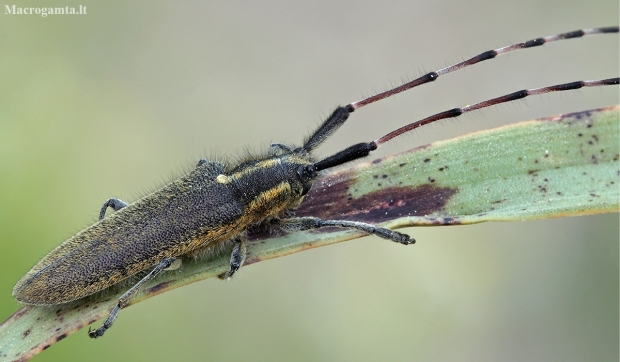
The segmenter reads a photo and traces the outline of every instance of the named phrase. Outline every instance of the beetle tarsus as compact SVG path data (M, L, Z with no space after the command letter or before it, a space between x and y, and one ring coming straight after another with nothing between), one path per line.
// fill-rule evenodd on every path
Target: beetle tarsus
M103 336L106 330L111 327L121 309L127 306L132 296L145 284L157 276L162 271L170 268L171 267L178 267L178 258L166 258L154 267L152 271L139 281L131 288L120 297L116 305L112 310L101 327L94 330L89 329L89 337L96 338Z
M229 268L227 272L218 275L218 278L225 280L230 279L243 264L245 260L246 256L246 246L243 240L239 237L233 239L234 244L230 259Z
M100 210L99 219L100 220L104 219L107 208L110 207L114 209L114 211L117 211L129 205L127 203L119 199L115 198L111 198L105 202Z
M119 302L112 310L103 325L93 330L89 327L89 329L88 334L90 338L98 338L104 335L105 332L111 327L119 312L121 308L120 304Z

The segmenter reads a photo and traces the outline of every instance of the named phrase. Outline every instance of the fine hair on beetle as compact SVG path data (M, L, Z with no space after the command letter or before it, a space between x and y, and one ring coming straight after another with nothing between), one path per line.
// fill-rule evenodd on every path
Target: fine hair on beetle
M368 223L344 220L324 220L313 216L295 217L294 212L321 172L367 156L383 144L400 135L427 124L491 106L546 93L618 84L619 78L564 83L535 89L525 89L464 107L451 109L403 126L373 141L354 144L328 157L317 157L313 153L322 143L338 130L357 109L437 79L441 76L513 51L540 46L546 43L598 34L618 33L618 26L578 30L535 39L485 52L454 65L431 72L399 86L335 109L299 147L275 142L262 154L247 154L236 162L226 163L221 161L202 159L185 175L130 204L116 198L110 198L100 209L99 220L62 243L48 254L17 282L13 290L14 297L23 304L49 306L72 303L87 297L96 297L118 288L124 292L102 325L94 330L89 329L89 337L101 337L111 326L122 308L126 306L138 290L164 270L174 270L180 267L184 258L199 256L230 249L230 260L227 271L218 276L227 280L244 264L246 253L246 232L254 227L291 232L327 227L355 229L404 245L414 244L415 240L408 235Z

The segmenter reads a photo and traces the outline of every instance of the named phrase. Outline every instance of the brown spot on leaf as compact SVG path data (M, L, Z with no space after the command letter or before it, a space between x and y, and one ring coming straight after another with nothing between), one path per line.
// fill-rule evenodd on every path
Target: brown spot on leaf
M165 282L158 284L148 289L148 294L157 294L159 291L164 289L167 288L169 283L168 282Z
M591 158L591 162L594 164L598 164L598 157L597 159L596 155L592 155Z
M375 223L391 220L403 216L424 216L441 210L453 195L457 193L458 189L436 187L428 184L417 187L404 187L400 186L390 187L375 191L357 198L347 197L348 183L352 181L342 179L338 182L330 182L329 176L316 183L297 210L296 216L313 216L325 219L336 219L361 221Z

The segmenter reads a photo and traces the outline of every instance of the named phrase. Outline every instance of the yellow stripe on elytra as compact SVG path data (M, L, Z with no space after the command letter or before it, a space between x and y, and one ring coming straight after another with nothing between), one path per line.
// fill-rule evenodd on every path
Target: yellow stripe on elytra
M261 161L252 166L250 166L238 172L236 172L231 175L226 177L240 179L247 175L254 173L258 169L266 169L275 167L282 164L282 160L279 158L269 159ZM219 181L217 182L224 183ZM219 175L218 177L219 180Z
M291 188L288 182L284 181L272 188L263 192L259 195L247 205L246 213L252 214L260 216L261 215L260 219L265 219L265 214L273 216L279 215L284 210L288 208L291 194Z

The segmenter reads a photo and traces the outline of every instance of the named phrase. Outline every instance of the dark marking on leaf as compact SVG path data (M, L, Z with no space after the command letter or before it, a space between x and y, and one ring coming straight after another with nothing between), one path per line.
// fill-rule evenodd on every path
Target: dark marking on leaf
M148 289L147 295L148 294L155 294L159 291L168 287L169 282L163 282L161 283L156 285Z
M47 344L49 345L45 345L43 348L43 350L45 350L51 346L52 345Z
M406 163L401 163L397 166L402 167L406 165Z
M598 164L598 160L596 155L592 155L591 158L591 162L594 164Z
M378 164L382 162L383 160L383 158L379 158L374 160L370 163L374 164Z
M388 175L384 174L383 173L382 178L384 178L384 179L388 177Z
M439 217L435 216L433 217L427 217L427 220L432 222L430 223L433 225L458 225L462 224L462 222L461 218L457 217Z
M388 187L361 196L357 198L347 197L344 191L353 181L340 173L329 175L317 181L296 212L296 216L313 216L325 219L336 219L360 221L374 223L382 222L398 218L404 215L413 216L424 216L441 211L453 195L457 193L459 189L437 187L427 184L416 187L404 187L400 186Z
M430 158L426 158L422 161L426 163L431 161L431 159Z
M29 309L25 308L21 308L16 312L14 314L14 318L17 319L24 315L27 311ZM37 321L41 319L39 318L41 317L37 318Z
M31 329L28 329L22 333L23 338L25 338L31 333Z
M58 342L62 340L67 337L67 334L64 333L60 335L56 338L56 342Z

